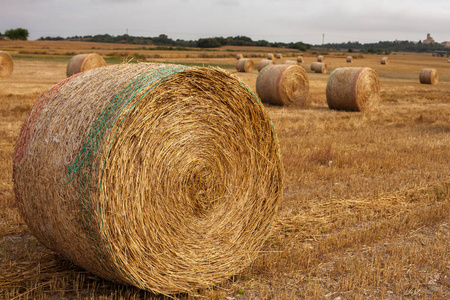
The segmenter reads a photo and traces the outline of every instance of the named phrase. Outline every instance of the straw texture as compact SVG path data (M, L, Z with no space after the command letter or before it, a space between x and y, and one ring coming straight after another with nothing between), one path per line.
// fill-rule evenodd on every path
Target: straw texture
M353 111L365 111L371 109L379 102L380 96L380 82L375 70L368 68L346 67L348 68L336 68L330 75L326 89L326 96L328 105L330 109Z
M324 56L320 55L317 57L317 62L323 62L324 60Z
M258 75L256 85L256 91L262 101L266 103L277 105L287 105L296 104L303 106L307 104L309 92L309 80L306 72L300 65L269 65L263 69Z
M33 234L42 242L76 264L104 278L159 293L189 292L214 285L239 272L253 261L267 237L281 196L282 174L278 144L272 123L259 100L248 87L232 75L220 69L158 64L121 64L91 70L71 76L47 92L37 101L23 127L16 146L13 162L13 181L18 207Z
M317 62L313 62L311 65L310 69L316 73L327 73L327 65L324 63Z
M258 67L257 68L259 73L264 67L265 67L269 65L273 65L275 61L267 59L263 59L258 63Z
M430 84L434 85L438 83L439 79L439 75L436 69L422 69L419 75L420 83L425 84Z
M346 61L347 63L351 63L353 59L352 56L347 56Z
M14 69L14 65L13 61L11 57L8 53L4 51L0 51L0 78L4 78L9 77L12 73Z
M300 63L302 63L304 59L303 60L303 56L298 56L297 58L297 62Z
M66 72L67 78L77 73L86 71L94 68L103 67L107 65L104 59L99 55L95 53L88 54L82 54L76 55L71 58L67 66Z
M389 58L388 57L385 57L381 58L381 63L382 65L386 65L389 64Z
M274 54L272 53L268 53L267 58L267 59L272 60L274 59Z
M247 59L243 58L244 59L239 59L236 64L236 70L240 72L252 72L254 69L254 63L251 59Z

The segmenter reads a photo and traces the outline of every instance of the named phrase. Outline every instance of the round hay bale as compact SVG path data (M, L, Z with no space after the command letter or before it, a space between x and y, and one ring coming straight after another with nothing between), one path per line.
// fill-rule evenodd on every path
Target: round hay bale
M310 67L311 71L315 71L316 66L320 63L316 62L313 62L313 64L312 62Z
M254 69L254 63L251 59L247 59L243 58L245 59L239 59L236 64L236 67L237 71L242 72L252 72Z
M320 55L317 57L317 62L323 62L324 60L324 56Z
M268 53L267 58L269 60L273 60L274 58L274 54L272 53Z
M330 109L353 111L363 111L368 110L373 107L379 102L380 96L380 82L376 72L372 69L367 67L363 68L351 67L346 67L344 68L336 68L330 75L326 89L326 96L328 105Z
M138 64L118 64L81 73L68 78L45 94L36 102L22 128L13 158L13 178L15 195L20 212L33 234L44 244L78 265L106 279L162 294L188 292L218 284L247 267L255 258L268 236L281 195L282 173L278 144L271 120L254 93L236 77L220 69L142 63Z
M311 65L311 70L315 72L316 73L327 73L327 65L325 63L313 62Z
M84 71L100 67L108 66L103 57L95 53L91 53L89 54L79 54L72 57L68 63L66 72L67 78L77 73L84 72Z
M0 51L0 78L4 78L9 77L12 73L14 69L14 64L12 58L8 53L4 51Z
M346 61L347 63L351 63L353 59L352 56L347 56Z
M422 69L420 72L419 77L421 85L422 84L430 84L434 85L438 83L439 77L439 75L436 69Z
M450 59L446 62L450 63Z
M267 59L263 59L259 62L258 67L258 72L259 72L265 67L269 65L273 65L275 61Z
M298 56L297 58L297 62L300 63L302 63L304 59L303 60L303 56Z
M282 59L283 57L282 53L276 53L275 57L278 59Z
M387 65L389 62L389 58L388 57L385 57L381 58L381 64L383 65Z
M244 55L242 54L237 54L236 57L237 60L244 58Z
M282 63L282 64L295 65L298 63L296 61L288 60L284 60Z
M262 102L277 105L288 105L296 103L302 106L307 104L309 92L309 80L306 72L300 65L270 65L261 70L261 71L258 75L256 85L256 90Z

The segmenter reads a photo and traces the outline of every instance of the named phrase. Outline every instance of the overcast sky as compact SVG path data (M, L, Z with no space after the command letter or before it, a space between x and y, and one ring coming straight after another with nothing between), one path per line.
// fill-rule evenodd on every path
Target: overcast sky
M356 41L363 43L400 40L420 41L426 38L426 34L430 33L437 42L450 41L450 0L429 0L425 1L411 0L341 0L337 1L327 0L302 1L294 0L131 0L0 0L0 32L20 27L28 29L30 40L46 37L105 34L120 35L127 33L134 36L154 37L164 33L173 39L196 40L200 38L220 36L224 37L242 35L247 36L255 40L266 40L272 42L295 42L300 41L312 44L322 44L322 34L326 43Z

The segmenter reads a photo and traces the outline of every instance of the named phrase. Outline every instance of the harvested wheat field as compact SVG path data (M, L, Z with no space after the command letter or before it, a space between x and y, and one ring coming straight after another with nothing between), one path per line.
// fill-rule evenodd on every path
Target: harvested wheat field
M330 110L327 105L326 88L330 74L319 74L307 69L309 80L309 106L279 106L264 104L264 110L272 121L279 145L283 175L282 196L270 227L271 231L252 263L243 268L233 265L228 269L238 271L217 275L225 278L219 283L183 294L171 294L179 299L450 299L450 65L445 58L392 52L388 65L380 65L381 56L353 54L352 68L369 67L377 73L380 83L380 98L376 109L364 112ZM127 62L131 64L139 61L183 64L189 66L218 66L242 81L256 94L257 69L245 74L236 70L236 53L258 61L280 50L249 47L223 48L207 51L162 51L142 49L135 45L126 45L56 42L22 42L0 41L0 49L11 54L14 62L14 73L0 81L0 299L171 299L139 288L106 280L78 266L39 241L20 214L13 187L13 155L22 125L41 95L65 78L67 63L73 55L92 52L92 46L111 65ZM331 52L325 55L329 73L348 64L345 59L348 54ZM418 75L423 68L433 68L439 72L439 82L435 85L419 84ZM317 60L317 54L301 52L306 67ZM54 167L60 167L76 157L68 155L60 160L54 159ZM118 186L131 178L118 176L107 179ZM300 53L286 49L283 58L294 60ZM50 145L59 141L56 135L39 141ZM65 191L50 189L49 193L56 199ZM219 243L211 255L223 251ZM63 239L64 230L52 228ZM199 274L188 282L195 283L203 275ZM216 218L217 225L225 224L223 218ZM52 210L67 209L61 203ZM244 204L239 210L247 211ZM199 234L203 230L198 222Z

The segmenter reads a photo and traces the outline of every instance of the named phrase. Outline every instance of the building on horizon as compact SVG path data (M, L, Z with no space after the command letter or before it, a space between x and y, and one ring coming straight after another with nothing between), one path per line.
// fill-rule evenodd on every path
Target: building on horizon
M427 33L427 37L424 41L423 39L423 44L434 44L436 43L434 39L432 38L430 33Z

